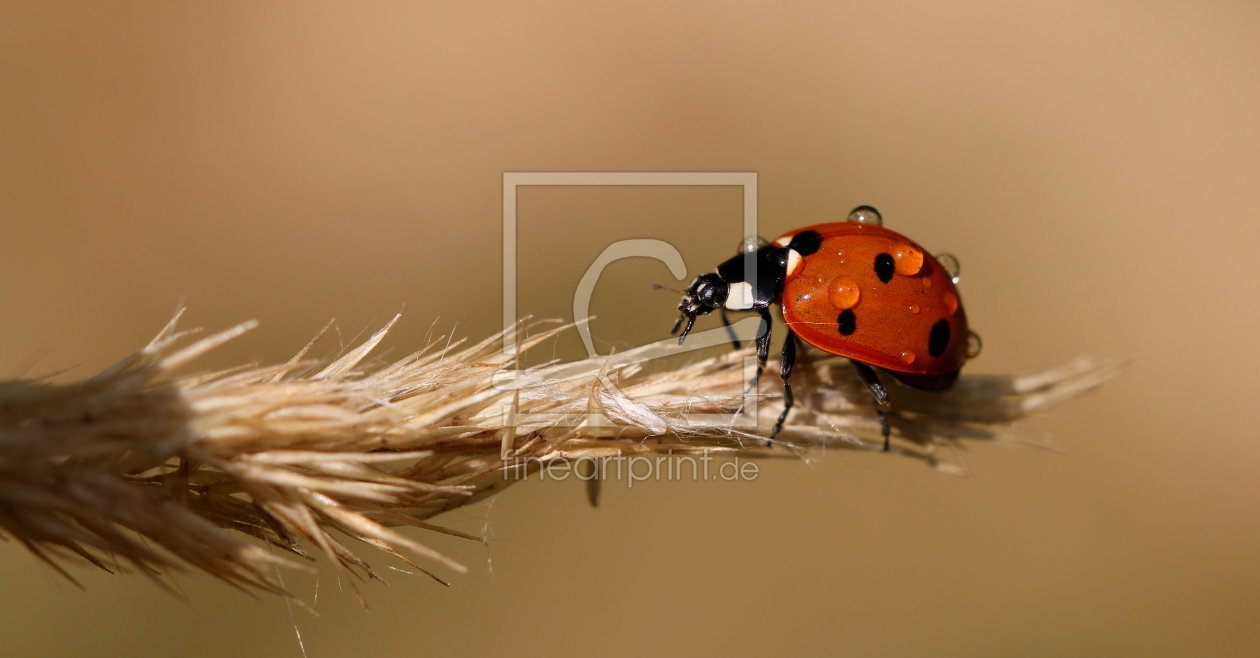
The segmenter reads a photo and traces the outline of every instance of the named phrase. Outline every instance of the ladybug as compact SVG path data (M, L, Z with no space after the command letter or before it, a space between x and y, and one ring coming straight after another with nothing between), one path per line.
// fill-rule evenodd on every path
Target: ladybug
M848 358L874 397L886 452L889 448L890 429L883 409L891 406L879 370L910 386L927 390L945 390L954 384L965 361L979 354L979 339L969 328L957 287L957 260L946 254L935 257L905 236L883 227L880 212L869 206L859 206L849 214L848 221L817 224L786 233L771 243L746 240L740 253L692 281L678 306L680 313L671 334L683 329L678 342L683 343L698 317L719 309L723 324L729 327L726 311L758 312L763 322L756 340L758 367L751 386L755 386L765 368L771 339L769 306L778 302L787 331L780 362L785 404L770 436L778 434L794 402L790 379L796 356L798 339L825 352Z

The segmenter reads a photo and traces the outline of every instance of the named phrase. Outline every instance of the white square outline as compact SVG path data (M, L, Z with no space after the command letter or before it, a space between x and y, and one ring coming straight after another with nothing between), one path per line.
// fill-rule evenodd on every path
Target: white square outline
M516 286L517 248L517 188L524 186L640 186L644 187L665 186L691 186L740 187L742 191L743 236L758 236L758 172L503 172L503 303L504 353L515 353L517 349L517 332L509 330L517 323ZM750 420L756 426L756 395L750 401L745 390L744 413L739 416ZM746 360L746 368L753 368L754 361ZM513 418L515 414L507 410L504 417ZM508 455L509 447L505 442L503 454ZM514 424L521 419L516 418L507 422ZM713 416L708 414L698 414L702 417Z
M758 172L503 172L503 328L505 332L504 352L511 353L516 349L516 332L508 331L517 321L516 279L514 275L517 265L517 188L524 186L713 186L742 188L743 236L758 235Z

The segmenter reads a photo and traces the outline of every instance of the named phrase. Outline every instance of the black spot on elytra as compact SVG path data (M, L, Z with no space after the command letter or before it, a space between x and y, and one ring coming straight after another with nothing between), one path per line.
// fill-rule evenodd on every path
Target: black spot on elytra
M852 309L846 309L837 317L838 330L841 335L847 336L853 334L856 329L856 316Z
M929 352L932 357L939 357L943 355L949 343L951 332L949 323L945 319L941 319L932 326L930 333L928 347Z
M821 245L822 240L821 236L818 232L811 230L807 230L794 235L789 244L789 248L796 251L803 257L811 255L817 252Z
M887 283L892 279L895 268L894 258L889 254L885 253L881 253L876 256L874 263L874 270L881 282Z

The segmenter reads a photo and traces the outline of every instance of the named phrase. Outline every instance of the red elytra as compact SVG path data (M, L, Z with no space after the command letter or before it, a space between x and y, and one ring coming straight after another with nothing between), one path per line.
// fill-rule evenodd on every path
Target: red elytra
M806 342L819 349L881 368L913 386L935 390L949 385L967 359L969 331L965 312L951 273L919 245L903 235L877 224L854 222L834 222L805 227L783 235L775 243L786 247L794 236L813 230L822 238L818 250L789 264L780 301L784 323ZM882 254L892 259L892 275L883 281L876 261ZM851 310L854 328L845 336L838 327L839 314Z

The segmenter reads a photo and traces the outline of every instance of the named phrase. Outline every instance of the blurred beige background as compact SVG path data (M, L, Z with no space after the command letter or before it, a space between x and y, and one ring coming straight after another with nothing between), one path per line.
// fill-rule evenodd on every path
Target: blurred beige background
M974 372L1029 371L1092 352L1138 360L1122 379L1025 426L1055 436L1063 455L992 445L972 446L967 479L880 454L830 454L816 463L772 462L755 483L652 483L608 489L603 509L589 510L576 483L528 483L442 521L493 537L488 547L430 539L473 568L446 590L426 578L391 572L390 585L365 587L374 611L365 614L330 571L289 582L316 603L320 617L245 596L199 575L180 579L192 603L179 603L142 579L78 571L87 591L75 589L12 542L0 546L0 642L9 656L301 656L295 626L310 656L760 654L895 656L1254 655L1260 642L1260 580L1256 421L1260 197L1260 8L1252 2L640 3L299 2L14 3L0 5L0 303L5 308L0 375L83 377L143 344L185 299L189 325L218 329L254 317L263 327L204 360L203 367L285 359L332 317L347 341L404 311L388 349L409 350L433 332L482 337L500 324L500 188L502 171L758 171L764 234L838 218L860 202L879 206L889 226L961 259L969 315L986 342ZM630 236L670 240L696 274L726 257L737 244L740 196L735 189L553 189L521 193L520 290L522 312L567 315L575 281L605 245ZM664 337L677 299L648 287L673 280L661 264L625 261L608 270L593 303L599 348L620 348ZM558 356L577 354L575 340L555 344Z

